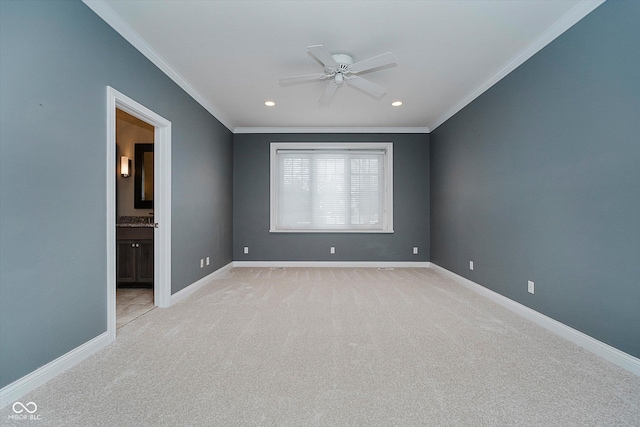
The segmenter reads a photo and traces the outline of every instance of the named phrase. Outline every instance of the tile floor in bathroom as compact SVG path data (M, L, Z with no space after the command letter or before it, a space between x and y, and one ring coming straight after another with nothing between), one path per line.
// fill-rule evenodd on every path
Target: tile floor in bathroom
M149 311L155 308L154 303L154 293L153 289L147 288L116 288L116 327L117 329L128 323Z

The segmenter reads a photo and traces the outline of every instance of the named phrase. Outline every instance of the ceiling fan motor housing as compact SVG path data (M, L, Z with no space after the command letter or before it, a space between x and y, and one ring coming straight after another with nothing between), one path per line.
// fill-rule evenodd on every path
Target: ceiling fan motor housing
M350 73L350 67L353 63L353 59L351 56L344 54L333 54L332 57L336 62L337 66L335 70L327 70L335 74L334 80L336 84L340 85L343 81L343 75Z

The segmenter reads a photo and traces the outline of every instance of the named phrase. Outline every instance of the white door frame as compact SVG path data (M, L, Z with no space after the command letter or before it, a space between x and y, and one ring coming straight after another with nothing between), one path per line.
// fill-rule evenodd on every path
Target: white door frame
M114 341L116 337L116 178L117 171L116 152L116 107L154 126L154 219L158 226L154 231L154 304L159 307L169 307L171 302L171 122L167 120L111 87L107 86L107 235L107 329L110 341Z

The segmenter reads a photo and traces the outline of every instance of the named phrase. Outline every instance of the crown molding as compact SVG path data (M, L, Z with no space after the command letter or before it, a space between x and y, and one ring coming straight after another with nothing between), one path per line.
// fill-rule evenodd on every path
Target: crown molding
M457 113L483 93L526 61L586 16L607 0L582 0L551 26L544 33L531 43L512 60L488 80L461 101L448 110L436 120L427 127L432 131Z
M288 133L371 133L388 134L392 133L407 134L411 133L416 134L428 133L431 131L426 127L236 127L233 132L236 134L259 133L267 134Z
M123 20L119 17L107 3L102 0L82 0L84 4L88 7L102 19L163 72L173 81L219 121L233 133L234 127L228 119L223 114L195 89L178 73L153 49L147 44L139 34L135 31Z

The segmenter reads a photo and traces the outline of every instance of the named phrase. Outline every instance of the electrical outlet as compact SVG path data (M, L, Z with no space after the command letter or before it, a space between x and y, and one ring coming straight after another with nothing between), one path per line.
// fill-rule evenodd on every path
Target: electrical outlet
M474 270L474 263L475 262L471 261L469 263L469 268L470 270Z
M207 266L210 265L210 258L208 255L206 258L206 264Z
M330 254L335 254L335 247L331 246L333 247L330 247Z
M536 293L535 292L535 285L533 281L528 281L528 292L532 294Z
M204 259L201 259L200 262L200 268L203 268L204 266Z
M413 247L413 252L414 256L416 254L418 254L418 247Z
M245 246L243 250L244 254L248 254L249 253L249 249L248 246Z

